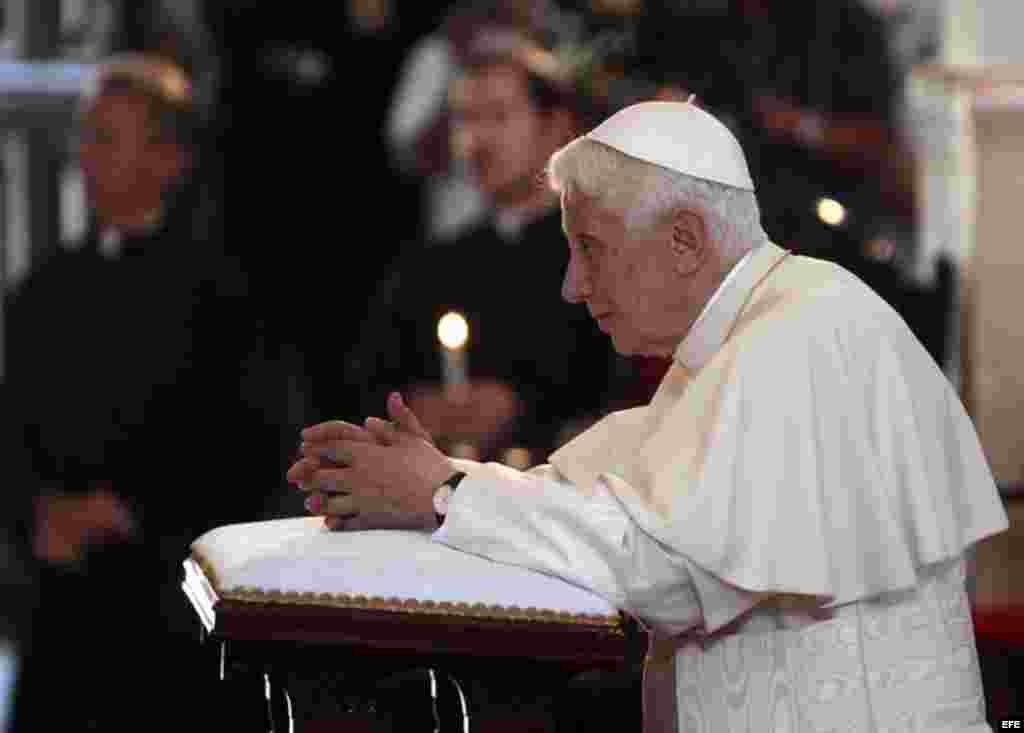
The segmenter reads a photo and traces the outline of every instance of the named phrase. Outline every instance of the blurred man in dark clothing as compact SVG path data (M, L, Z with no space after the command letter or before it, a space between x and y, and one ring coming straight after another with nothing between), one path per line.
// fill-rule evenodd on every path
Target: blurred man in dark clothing
M365 303L403 242L415 237L421 225L419 186L396 175L384 145L387 105L404 50L435 22L441 6L410 0L384 2L308 3L285 12L275 3L206 3L204 7L223 62L221 118L237 121L223 126L218 147L230 176L230 240L249 274L250 293L266 306L267 339L292 383L292 450L295 434L304 424L342 409L331 403L331 383L338 378L341 356L333 342L323 340L328 333L350 343L355 340ZM300 500L282 511L302 512ZM372 243L356 250L356 241Z
M559 281L568 257L556 200L537 183L547 155L574 134L577 114L570 93L558 78L550 56L522 30L508 24L482 22L461 50L460 72L449 89L452 152L460 157L493 208L486 220L448 242L407 250L393 278L370 305L359 345L349 357L345 388L359 393L352 410L372 414L381 410L388 390L403 389L429 429L444 442L472 444L483 457L500 458L503 449L520 445L540 455L553 447L561 429L588 409L596 413L606 404L615 362L607 340L588 321L586 311L559 300ZM439 319L450 310L462 314L468 323L468 383L454 391L444 386L443 352L437 333ZM498 282L480 275L497 269L504 273ZM559 353L568 343L570 356Z
M680 86L696 94L700 103L726 122L743 145L758 192L765 230L775 241L795 251L834 261L856 273L898 310L940 364L945 361L953 293L944 280L925 288L900 272L898 261L875 257L870 250L912 246L916 233L914 158L901 119L902 78L882 19L861 0L783 2L779 0L688 0L684 2L649 1L635 21L632 49L626 62L631 73ZM837 220L825 220L818 208L825 201L841 213Z
M879 216L911 217L913 204L912 160L901 130L899 107L902 84L882 20L859 0L783 2L779 0L693 0L679 3L651 2L636 24L635 50L629 64L638 73L679 84L696 93L702 104L728 123L749 153L751 171L762 198L766 230L777 242L807 250L821 240L821 233L805 225L816 217L815 204L823 195L838 198L861 217L857 224L871 234ZM830 246L826 243L815 248L820 256Z
M35 505L24 535L39 560L39 600L17 713L19 729L128 729L174 694L168 683L192 667L194 621L177 581L190 540L215 524L263 518L262 505L281 483L276 395L262 375L263 343L248 300L245 276L217 241L197 238L186 182L195 163L188 79L174 66L136 56L107 65L83 111L80 156L91 213L90 231L78 248L61 250L36 265L7 303L7 365L3 399L4 486ZM246 457L230 470L194 479L195 455L223 442L212 430L221 423L238 427L230 449ZM53 688L62 689L61 705L52 705Z
M186 175L192 165L186 80L167 65L135 60L113 64L82 117L80 155L91 213L89 232L76 249L60 250L37 266L11 297L8 312L8 362L5 388L20 406L22 459L17 466L23 487L91 493L101 481L136 512L152 512L168 523L191 522L202 524L231 517L233 501L246 495L242 489L218 502L217 516L203 518L184 502L147 487L151 479L139 480L159 465L156 481L173 474L175 463L161 439L187 422L195 439L191 447L173 445L174 451L197 449L210 411L232 410L249 425L265 425L269 408L248 389L259 376L261 351L260 324L251 317L244 274L218 241L196 239ZM253 472L270 486L278 482L273 469Z

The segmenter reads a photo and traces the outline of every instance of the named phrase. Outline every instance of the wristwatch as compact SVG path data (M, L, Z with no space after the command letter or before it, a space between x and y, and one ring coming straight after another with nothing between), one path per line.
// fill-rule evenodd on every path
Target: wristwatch
M438 487L433 496L433 504L438 525L442 524L447 513L449 500L459 483L465 478L467 474L458 470L448 479Z

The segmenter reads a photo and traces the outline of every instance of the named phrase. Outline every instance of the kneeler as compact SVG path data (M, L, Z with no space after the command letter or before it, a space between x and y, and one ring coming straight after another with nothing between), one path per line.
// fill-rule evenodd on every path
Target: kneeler
M462 553L431 541L429 533L403 530L331 532L317 516L222 526L197 538L185 563L184 590L198 616L208 669L197 671L234 685L248 685L245 719L262 721L257 727L277 733L333 731L555 731L582 729L587 716L600 712L602 696L608 713L623 721L639 721L639 698L615 696L628 687L643 645L611 605L586 590L542 574ZM579 696L579 681L595 677L626 682L607 695Z

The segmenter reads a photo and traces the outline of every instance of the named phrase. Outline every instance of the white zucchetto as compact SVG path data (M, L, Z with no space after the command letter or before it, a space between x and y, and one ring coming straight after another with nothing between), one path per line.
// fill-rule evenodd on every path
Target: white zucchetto
M587 134L587 138L611 147L628 156L694 177L746 190L753 191L754 187L742 149L728 128L713 116L690 102L650 101L629 106L616 113Z

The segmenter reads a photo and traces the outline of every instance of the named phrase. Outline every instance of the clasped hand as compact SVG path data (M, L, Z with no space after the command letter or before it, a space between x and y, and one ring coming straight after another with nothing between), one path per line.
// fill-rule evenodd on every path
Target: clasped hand
M433 517L432 494L456 470L449 459L434 446L429 434L396 392L387 399L388 420L370 417L362 427L342 421L327 421L302 430L301 458L288 470L287 479L309 494L307 505L311 512L325 515L327 525L332 528L369 528L373 526L400 526L419 523L417 518Z

